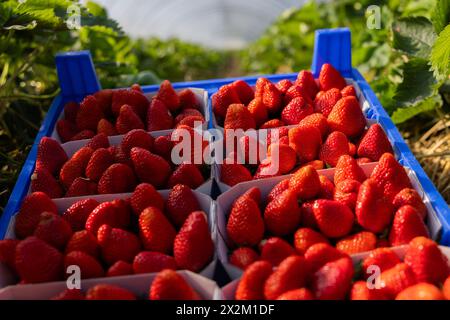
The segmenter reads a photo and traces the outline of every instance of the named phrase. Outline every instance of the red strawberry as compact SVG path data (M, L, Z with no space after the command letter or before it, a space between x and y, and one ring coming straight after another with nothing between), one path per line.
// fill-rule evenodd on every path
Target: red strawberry
M244 166L238 163L224 163L220 165L220 181L227 185L233 186L241 182L252 180L252 176L249 170Z
M341 90L346 86L346 82L345 80L341 75L339 71L334 68L331 64L327 63L325 63L324 65L323 63L319 76L319 85L321 90L328 90L332 88L336 88L340 90Z
M167 161L171 161L171 152L173 147L173 143L170 138L171 137L165 136L160 136L155 139L153 147L153 153L162 157Z
M352 211L345 205L337 201L320 199L314 202L313 208L314 216L317 222L317 224L321 232L328 237L333 238L337 238L342 237L348 234L353 226L354 218Z
M197 292L189 285L183 277L172 270L163 270L157 274L151 285L150 290L149 296L150 300L200 300L201 298Z
M268 157L271 157L272 163L276 164L280 169L276 171L281 174L285 174L290 172L295 166L297 162L297 155L294 149L293 149L288 145L282 144L272 143L268 150Z
M309 267L307 262L304 257L298 256L290 256L281 262L278 267L267 279L264 286L264 294L266 299L271 300L275 299L285 292L298 288L304 287L307 281L307 277L309 272Z
M212 108L215 116L222 120L224 120L227 113L228 106L232 104L237 104L241 102L237 93L234 87L231 84L222 86L211 98L212 104Z
M170 111L177 111L180 106L180 100L177 94L173 88L171 83L167 80L164 80L161 84L158 92L156 96L156 99L161 100L167 107Z
M351 138L356 137L362 134L366 125L366 120L359 104L358 100L352 96L341 98L337 103L336 103L328 117L328 123L331 130L336 131L340 131L344 133L347 137Z
M358 158L356 159L359 166L360 165L370 163L373 161L368 158Z
M4 240L0 240L0 262L5 264L12 270L16 269L15 268L15 253L17 245L20 243L20 240L12 239L2 239Z
M356 98L356 92L354 87L352 86L354 85L348 85L342 89L341 92L342 97L351 96L355 96Z
M324 199L328 199L332 200L334 195L335 190L335 186L334 185L327 177L323 175L319 175L320 185L320 191L318 195L318 198Z
M94 199L83 199L85 200L80 200L71 205L63 214L62 217L68 221L73 231L78 231L84 229L86 221L89 215L100 203Z
M36 167L44 167L52 174L58 174L60 170L68 158L64 150L59 143L55 140L51 138L47 137L43 137L40 141L38 147L37 154Z
M319 113L314 113L307 116L300 121L299 126L302 127L313 127L319 130L323 139L324 139L328 132L328 123L326 117L323 115Z
M350 209L354 210L356 206L358 196L361 185L359 181L348 179L342 181L337 184L334 192L333 199L347 205Z
M302 215L302 223L304 227L306 227L314 229L318 229L317 225L317 221L315 219L314 214L312 208L314 201L315 200L310 200L312 201L307 201L302 203L301 207Z
M122 193L132 191L136 184L136 180L132 169L128 166L124 164L120 163L116 163L111 165L102 175L98 183L98 193L101 194Z
M80 107L77 113L76 120L76 125L79 130L88 130L95 131L97 127L98 122L103 118L104 114L101 108L97 99L93 95L89 95L80 103Z
M351 283L354 271L352 261L348 256L334 261L327 263L314 273L312 281L312 290L316 298L320 300L343 300L351 286Z
M88 179L77 177L73 182L67 191L65 195L66 198L73 197L77 197L91 195L97 194L97 183Z
M297 197L303 200L305 200L313 198L319 193L321 188L319 176L316 170L311 166L306 166L297 170L291 178L290 177L289 188L293 190Z
M391 144L382 128L379 124L372 124L363 136L358 146L357 153L359 157L366 157L374 161L378 161L384 153L393 153L393 150Z
M265 298L264 293L264 288L266 280L272 273L272 266L269 262L265 261L256 261L247 267L239 282L236 290L235 299L238 300L262 300Z
M120 276L130 275L134 273L132 265L130 263L123 261L120 260L115 263L107 270L106 275L107 277L111 277Z
M148 110L147 117L147 131L154 131L172 129L174 125L174 120L167 107L162 101L157 99L153 99Z
M51 298L51 300L84 300L85 298L84 294L78 289L65 289L64 291L57 295Z
M303 71L300 71L295 82L295 85L300 86L303 90L308 96L309 98L314 99L314 98L319 90L316 83L313 74L309 71L305 70L301 70Z
M301 220L301 211L297 201L296 192L292 189L288 189L275 199L268 204L264 212L264 220L267 230L273 234L279 236L284 236L294 231L298 226Z
M135 256L140 250L140 242L136 235L127 231L117 228L113 228L108 225L103 225L98 229L97 238L100 247L103 260L110 265L120 260L127 262L131 262Z
M389 248L376 248L370 252L368 256L362 261L362 269L364 278L367 278L374 272L369 269L370 266L375 266L379 268L381 272L382 272L394 267L396 265L401 262L399 258L394 251Z
M65 250L66 254L73 251L81 251L95 258L98 254L98 246L96 237L90 232L86 230L82 230L74 233L67 243Z
M273 187L267 197L267 203L269 203L280 195L281 195L282 192L289 188L289 179L284 179L286 180L283 180Z
M78 129L74 123L65 119L61 119L57 121L56 125L56 129L60 139L63 143L71 140L73 136L77 135Z
M294 84L294 85L289 88L286 92L284 96L283 103L286 105L290 103L293 99L301 97L302 98L309 104L312 106L312 102L311 98L310 98L302 87Z
M321 146L319 156L320 160L324 161L328 165L334 167L337 165L339 158L343 155L349 155L349 143L347 138L344 133L337 131L333 131L327 138L323 145Z
M146 114L149 102L147 98L140 92L136 90L122 89L118 90L114 90L112 96L112 104L111 109L114 116L119 116L120 110L123 105L130 105L135 113L142 119L144 119Z
M254 94L253 90L250 85L248 85L245 81L241 80L236 80L231 84L234 88L241 102L246 105L254 98Z
M446 299L443 294L439 288L431 284L427 283L419 283L405 289L398 294L395 299L398 300L444 300Z
M277 297L277 300L313 300L315 299L313 294L309 289L305 288L301 288L299 289L295 289L288 291Z
M134 166L135 171L140 181L150 183L157 188L164 186L171 173L171 168L168 162L161 157L157 155L153 154L147 150L137 147L131 149L130 155Z
M144 130L140 129L134 129L129 132L124 136L120 145L121 145L122 150L125 154L129 154L130 150L134 147L139 147L147 150L151 150L153 145L154 138L150 135Z
M196 109L188 108L190 109L185 109L178 114L175 118L174 121L175 121L175 125L177 125L186 118L192 116L197 118L200 117L204 120L203 114L199 111Z
M350 142L349 143L349 155L353 157L356 155L356 148L355 144L354 144Z
M447 300L450 300L450 275L445 281L443 285L443 286L442 290L444 295Z
M336 103L342 98L340 91L336 88L330 88L332 89L326 91L322 91L318 93L314 100L314 112L317 112L322 114L326 117L328 117Z
M120 108L120 112L118 117L116 121L116 129L119 134L124 134L134 129L144 129L144 125L142 121L130 105L125 104Z
M89 147L95 151L96 150L100 148L109 148L110 146L108 138L105 134L101 133L100 133L96 135L90 140L89 139L88 143L84 146Z
M194 108L198 107L198 102L196 96L192 90L188 89L182 89L178 94L179 99L180 103L180 107L184 110L186 110L186 108Z
M48 212L43 212L40 216L40 220L34 232L34 236L46 242L50 245L56 248L60 249L64 248L66 244L72 236L72 230L69 223L64 219L58 215L54 213Z
M296 151L299 158L302 163L305 163L316 159L322 142L321 135L320 131L316 128L308 126L301 126L299 127L291 128L288 133L289 139L289 145Z
M99 106L103 112L110 112L112 101L112 97L114 90L110 89L104 89L95 93L94 95L98 102Z
M261 253L260 260L264 260L269 262L275 267L279 265L282 261L288 257L296 254L295 250L289 243L282 239L277 237L271 237L270 239L264 240L260 243L259 248Z
M303 119L307 116L313 113L313 109L311 105L305 101L302 97L298 97L291 100L287 106L282 110L281 115L281 120L288 125L295 125L299 123Z
M102 119L98 122L97 127L97 133L102 133L106 135L107 136L113 136L118 134L116 129L114 125L106 119Z
M340 240L336 244L337 249L350 255L362 252L370 251L376 248L377 239L375 234L367 231L364 231L348 236Z
M64 107L64 118L69 121L73 123L77 122L76 121L76 116L80 106L79 105L79 104L73 101L69 101L71 102L67 102Z
M261 77L257 79L255 86L255 98L262 98L265 86L267 86L265 85L271 82L266 78L262 77Z
M425 219L427 214L427 209L425 205L417 191L411 188L404 188L394 197L393 202L395 209L397 209L404 205L410 205L416 209L419 213L422 218Z
M16 216L15 225L15 233L18 238L24 238L30 235L32 235L36 227L40 220L40 216L42 212L47 212L58 213L57 208L53 201L48 197L48 195L42 192L35 192L31 194L26 196L22 202L22 204Z
M63 195L63 189L52 175L47 169L46 167L42 166L38 166L33 173L30 178L31 182L31 192L38 192L38 191L46 193L49 197L54 198L61 198Z
M143 246L146 250L164 253L171 253L176 232L174 228L170 223L162 212L157 207L148 207L143 210L139 216L139 233Z
M159 272L165 269L169 269L176 270L176 264L175 259L171 256L166 255L162 253L158 252L143 251L136 255L133 261L133 272L136 274L148 273Z
M134 294L128 290L115 285L105 284L97 284L89 289L86 294L86 300L137 300Z
M191 189L187 186L182 184L178 184L173 187L169 193L166 203L166 211L167 215L174 225L180 228L184 223L186 219L192 212L196 211L201 210L199 203L195 195Z
M91 232L95 235L100 227L104 224L110 225L111 227L124 228L128 226L130 222L130 210L125 200L118 200L120 199L109 202L104 202L98 205L89 215L86 221L85 228Z
M131 206L135 215L139 216L140 213L146 208L151 206L157 208L162 211L164 207L164 200L162 197L151 184L145 183L140 183L135 189L130 199Z
M255 98L250 102L248 106L248 110L253 117L257 128L258 127L259 127L265 123L268 119L268 113L267 108L264 104L260 98Z
M270 114L275 114L279 112L281 108L282 104L282 98L281 94L277 88L273 83L269 82L267 82L264 87L262 95L263 96L259 98L261 98L269 113Z
M399 208L395 214L391 229L389 235L389 240L392 246L396 246L406 244L414 238L421 236L426 237L430 237L426 226L417 210L413 206L406 205Z
M290 80L286 79L282 79L284 80L280 80L276 85L277 89L279 90L282 95L285 95L288 90L293 84Z
M79 132L76 135L71 138L71 141L84 140L93 138L95 136L95 132L91 130L83 130Z
M405 289L417 283L414 272L407 264L403 263L398 263L393 267L381 273L380 278L382 285L380 289L382 293L388 298L392 299L399 293Z
M114 163L114 159L111 153L107 149L103 148L98 148L100 149L95 150L90 159L86 167L85 173L86 177L93 181L99 181L103 173Z
M258 244L262 239L264 231L264 224L258 204L250 197L239 197L234 203L231 209L227 224L227 233L231 241L238 246L253 246Z
M323 161L319 160L315 160L308 162L302 165L301 167L304 167L309 165L313 167L313 168L317 170L321 170L325 168L325 165Z
M177 125L177 127L184 125L194 128L201 126L205 121L204 117L202 116L186 116L188 117L184 117Z
M385 300L387 299L382 292L378 289L369 289L368 286L367 282L365 281L360 280L353 283L350 293L350 300Z
M80 273L81 279L95 278L104 277L104 271L102 267L98 261L93 257L89 255L82 251L72 251L65 256L64 261L64 269L67 270L69 266L74 265L78 266L80 269Z
M65 163L61 169L59 176L60 180L65 187L69 188L70 186L76 178L84 176L85 170L90 159L93 153L92 149L88 147L82 147L72 156L70 160Z
M168 187L171 188L178 184L182 184L186 185L191 188L194 189L200 186L205 181L197 165L189 163L183 163L178 166L176 170L173 172L168 181Z
M348 255L341 252L327 243L320 242L310 246L305 252L304 256L310 266L310 270L314 273L321 268L327 263L337 260L343 257L348 257Z
M317 243L328 243L328 240L321 234L320 233L309 228L300 228L295 232L294 239L294 244L295 248L299 254L305 254L308 248Z
M229 262L233 265L243 270L244 270L254 262L258 260L259 260L259 258L258 253L253 250L252 248L248 247L240 247L233 251L229 257Z
M277 128L285 126L285 123L279 119L272 119L267 121L258 128L261 129L266 129Z
M32 236L22 241L17 245L15 255L15 265L17 273L21 279L27 283L37 283L55 281L60 280L62 275L63 262L63 258L61 254L58 250L36 237Z
M230 129L243 129L244 131L250 129L255 129L256 127L255 121L252 115L246 107L242 104L232 104L228 107L224 123L225 130Z
M241 196L244 197L249 197L255 201L258 205L261 203L261 192L259 188L257 187L253 187L249 189Z
M349 179L358 181L362 183L367 179L366 175L362 169L357 163L355 159L348 155L342 155L338 160L335 171L334 178L334 184L336 185L345 180Z
M132 168L134 167L132 162L130 158L130 155L125 153L122 149L120 145L116 146L113 146L115 147L109 149L110 153L113 154L115 162L125 164Z

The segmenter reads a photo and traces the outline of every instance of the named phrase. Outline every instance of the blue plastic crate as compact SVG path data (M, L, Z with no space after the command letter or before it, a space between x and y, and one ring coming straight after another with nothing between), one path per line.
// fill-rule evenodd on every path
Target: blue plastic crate
M361 91L369 106L366 115L371 119L377 120L384 129L393 145L396 154L400 163L414 171L424 191L427 195L442 225L441 244L450 245L450 209L416 159L368 84L357 70L351 67L351 34L347 28L316 30L315 47L311 70L317 78L323 63L332 63L346 78L350 78ZM56 63L61 89L61 94L55 98L43 123L23 167L0 221L0 238L4 238L11 217L19 209L20 204L28 189L31 175L35 164L38 143L42 137L51 135L58 117L65 103L72 100L80 101L87 95L97 91L101 89L89 51L81 51L58 54L56 58ZM210 96L222 86L238 79L243 79L251 85L255 84L259 76L208 80L178 83L173 83L174 89L181 88L194 87L206 89ZM290 74L263 75L273 82L283 79L296 80L297 73ZM154 92L160 89L158 85L142 86L144 93ZM213 128L211 118L208 127ZM209 106L211 115L211 99L209 99Z

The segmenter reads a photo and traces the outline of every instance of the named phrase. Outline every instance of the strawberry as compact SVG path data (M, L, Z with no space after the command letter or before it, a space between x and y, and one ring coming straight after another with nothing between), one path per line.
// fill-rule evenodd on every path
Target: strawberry
M79 105L79 104L73 101L69 101L71 102L67 102L64 106L64 119L65 119L73 123L77 122L76 121L76 116L80 106Z
M316 159L320 149L322 142L321 133L317 128L310 126L301 126L299 127L291 128L288 133L289 139L289 145L296 151L299 158L302 163L305 163Z
M108 138L105 134L101 133L98 133L98 134L91 138L85 146L90 148L95 151L96 150L100 148L109 148L110 146Z
M63 218L67 220L71 227L72 231L78 231L84 229L86 221L89 215L100 203L94 199L83 199L85 200L80 200L71 205L62 215Z
M373 161L368 158L357 158L356 160L359 166L360 165L367 164L367 163L371 163Z
M212 109L216 117L223 121L225 119L229 105L241 103L238 95L234 87L230 83L229 85L225 85L219 88L218 92L217 92L211 97L212 105Z
M241 102L246 105L251 101L254 99L254 93L252 87L242 80L236 80L230 85L234 87L234 88Z
M116 129L119 134L124 134L134 129L144 129L144 125L142 121L130 105L125 104L120 108L120 112L115 125Z
M367 283L367 282L361 280L353 283L350 293L350 300L387 300L387 296L386 298L383 293L378 289L369 289Z
M208 145L208 141L203 137L201 132L190 127L185 125L180 125L174 130L173 130L170 137L174 144L177 145L182 144L180 149L180 146L178 146L171 155L174 163L180 163L185 161L196 164L200 164L203 163L203 157L205 150Z
M358 181L362 183L367 179L366 175L362 169L357 163L355 159L348 155L342 155L338 160L335 171L334 178L334 184L336 185L345 180L349 179Z
M350 255L362 252L370 251L376 248L377 239L375 234L371 232L367 231L362 231L355 234L346 237L340 240L336 244L337 249Z
M304 227L315 229L318 229L317 222L314 216L314 214L312 208L314 201L315 200L310 200L312 201L307 201L302 203L301 207L302 215L302 223Z
M409 244L406 250L404 260L405 263L410 266L416 276L417 282L426 282L438 285L442 284L450 274L450 267L447 258L440 250L437 244L433 240L423 237L415 237Z
M176 170L173 172L168 181L168 187L171 188L178 184L182 184L186 185L192 189L198 188L202 184L205 182L205 181L197 165L189 163L183 163L178 166Z
M351 96L355 96L356 98L356 92L354 87L352 86L354 85L346 85L341 91L341 92L342 97Z
M313 274L311 287L316 298L320 300L343 300L350 288L354 270L352 260L348 257L344 257L337 260L329 262L324 265Z
M180 108L184 110L188 110L185 108L194 108L198 107L198 102L196 97L193 91L189 89L183 89L178 93Z
M315 272L321 268L327 263L337 260L343 257L348 257L348 255L338 250L327 243L320 242L312 245L305 252L304 256L310 267L311 272Z
M262 239L264 232L264 224L258 204L250 197L240 197L233 203L226 227L228 236L233 243L239 246L253 246L258 244Z
M204 117L202 116L188 116L184 118L177 124L177 127L184 125L194 128L201 126L205 121Z
M199 294L189 285L183 277L172 270L163 270L157 274L151 285L149 295L150 300L200 300L201 298Z
M135 189L130 199L131 206L135 215L139 216L142 211L146 208L151 206L156 208L162 211L164 207L164 199L156 190L151 184L145 183L140 183Z
M296 98L300 98L304 99L306 103L310 104L312 107L312 101L308 95L306 93L302 87L294 84L288 89L284 95L283 99L283 103L284 105L288 105L292 100Z
M76 135L71 138L71 141L84 140L93 138L95 136L95 132L91 130L83 130L79 132Z
M112 101L111 110L114 116L119 116L120 110L123 105L127 105L131 106L134 112L142 119L144 119L146 114L149 103L148 99L140 92L136 90L122 89L114 90L112 94Z
M201 210L199 203L196 196L191 189L187 186L182 184L178 184L173 187L169 193L166 203L166 213L168 217L172 222L175 226L180 227L183 225L186 219L192 212Z
M328 117L328 123L332 131L340 131L344 133L347 137L352 138L357 137L362 134L366 125L366 120L359 104L358 100L352 96L341 98L337 103L336 103Z
M106 119L104 119L104 118L100 120L97 125L97 131L95 131L99 134L101 133L106 135L107 136L113 136L118 134L116 129L114 125Z
M85 97L81 103L76 117L76 125L79 130L88 130L95 131L97 127L98 122L104 117L104 114L101 108L100 108L98 100L92 95L88 95L90 96Z
M268 204L284 192L283 191L287 190L289 187L289 179L284 179L274 186L268 195L266 200Z
M319 158L328 165L332 167L336 166L340 157L344 155L349 155L349 143L347 137L343 133L338 131L334 131L329 135L324 143L320 149Z
M450 275L445 281L443 285L443 286L442 290L444 295L447 300L450 300Z
M255 129L256 127L255 121L252 115L246 107L242 104L232 104L228 107L224 123L225 130L230 129L243 129L244 131L250 129Z
M58 174L60 170L64 164L68 159L66 153L59 143L55 140L51 138L47 137L43 137L40 141L38 146L36 163L36 167L44 167L52 174Z
M307 281L307 277L309 272L309 267L307 262L304 257L298 256L290 256L283 260L278 267L267 279L264 286L264 295L267 300L271 300L275 299L282 294L293 289L304 287Z
M286 174L290 172L295 166L297 162L297 155L294 149L293 149L288 145L282 144L272 143L268 150L268 157L270 157L273 163L274 163L280 168L276 171L282 174ZM279 155L275 156L277 152ZM275 159L278 161L276 163Z
M112 154L107 149L103 148L98 148L100 149L95 150L86 166L85 173L86 177L93 181L98 182L105 171L114 163L114 159Z
M382 285L380 289L382 293L388 298L392 299L398 294L405 289L412 286L417 283L414 272L407 264L403 263L398 263L393 267L381 273L380 278Z
M352 158L353 157L356 155L356 148L355 144L354 144L350 142L349 143L349 154Z
M38 166L33 173L30 178L31 182L31 192L38 192L38 191L46 193L49 197L54 198L61 198L63 194L63 189L52 175L47 169L46 167L42 166Z
M144 130L140 129L135 129L130 131L124 136L120 145L121 145L122 150L125 154L129 154L131 149L134 147L139 147L150 151L152 149L154 138L150 135Z
M320 192L321 186L319 176L316 170L311 166L307 166L301 168L296 171L289 181L289 187L296 194L299 199L305 200L313 198Z
M307 116L312 114L313 110L312 106L308 103L301 97L298 97L291 100L287 106L282 110L281 115L281 120L288 125L296 125Z
M396 300L445 300L444 296L440 289L433 285L428 283L419 283L407 288L402 291L396 296Z
M93 149L86 147L82 147L72 156L70 160L65 163L61 169L59 176L60 180L65 187L69 188L70 186L76 178L84 176L85 170L90 159L93 153Z
M109 112L110 112L112 101L112 97L114 90L110 89L104 89L95 93L94 96L97 100L98 104L100 108L104 113Z
M396 246L409 243L413 239L420 236L429 237L429 234L426 226L417 210L413 206L406 205L399 208L396 212L394 216L391 229L389 235L389 240L392 246Z
M401 262L398 256L389 248L376 248L370 252L366 258L362 262L362 269L364 278L368 278L373 272L368 268L371 266L375 266L379 268L381 272L382 272L394 267L396 265Z
M224 163L220 165L220 181L227 185L233 186L239 183L247 181L252 180L252 176L249 170L244 166L238 163Z
M154 141L153 148L153 153L160 156L166 160L167 161L171 161L171 152L173 147L173 143L170 138L171 137L165 136L159 136L161 137L157 137Z
M243 270L244 270L254 262L260 259L258 253L251 248L249 247L240 247L233 251L229 257L229 262L233 265ZM1 246L0 249L1 251Z
M333 183L325 176L323 175L319 175L320 185L320 191L318 195L318 198L323 199L328 199L333 200L334 193L335 191L335 187Z
M171 168L168 162L161 157L157 155L153 154L147 150L137 147L131 149L130 155L134 166L135 171L138 177L141 182L146 182L151 184L157 188L164 186L171 173Z
M319 160L315 160L308 162L302 165L301 167L304 167L309 165L313 167L313 168L317 170L321 170L325 168L325 165L323 161Z
M136 185L136 181L133 170L125 164L119 163L115 163L110 166L102 175L98 183L98 193L103 194L122 193L132 191Z
M320 233L309 228L300 228L295 232L294 239L294 244L295 248L299 254L305 254L308 248L317 243L328 243L328 240L321 234Z
M68 189L65 195L66 198L73 197L77 197L97 194L97 191L98 187L96 182L83 178L80 177L76 178Z
M285 126L285 123L279 119L272 119L267 121L258 128L261 129L266 129L277 128Z
M135 256L133 262L133 272L136 274L148 273L159 272L166 269L176 270L176 263L174 258L159 252L142 251Z
M327 134L329 129L328 127L328 123L326 117L320 113L312 113L304 118L299 122L299 126L302 127L314 127L320 131L322 139L323 138L325 138Z
M137 300L134 294L128 290L115 285L105 284L97 284L89 289L86 294L86 300Z
M277 236L283 236L292 233L298 226L301 220L301 211L297 201L297 193L292 189L288 189L278 196L278 197L268 204L264 212L264 219L265 225L268 231Z
M171 112L173 112L179 109L180 105L180 100L177 94L173 88L171 83L168 80L164 80L161 84L158 92L155 98L163 102Z
M135 83L132 85L131 85L130 89L133 90L143 93L143 91L140 85L141 84Z
M73 233L71 237L67 243L65 250L66 254L75 251L80 251L85 253L95 258L98 254L98 246L96 237L90 232L86 230L82 230Z
M122 229L112 227L104 224L98 229L97 238L100 247L103 260L109 265L111 265L120 260L127 262L131 262L135 256L140 250L141 245L136 235Z
M319 90L316 83L313 74L309 71L305 70L301 70L303 71L300 71L294 84L302 88L305 93L310 99L314 99L314 98Z
M107 224L112 227L123 228L127 227L130 222L130 210L125 200L118 199L110 202L104 202L98 205L89 215L86 221L85 228L91 232L95 235L100 227L104 224Z
M263 300L265 296L264 295L264 291L265 283L267 279L272 273L272 266L269 262L265 261L256 261L247 267L240 280L237 287L235 295L235 300Z
M362 137L357 150L358 157L366 157L374 161L378 161L384 153L389 153L393 154L393 150L391 144L382 128L379 124L372 124Z
M345 205L337 201L321 199L314 202L313 209L314 216L317 222L317 224L321 232L328 237L333 238L337 238L342 237L348 234L353 226L354 218L352 211Z
M305 288L302 288L298 289L294 289L286 292L277 297L277 300L313 300L315 299L313 294L309 289Z
M279 170L280 170L280 166L282 166L276 158L272 158L270 157L261 161L253 177L254 180L266 178L271 177L278 176L281 174Z
M148 207L143 210L139 216L139 233L144 249L151 251L155 251L168 254L172 252L173 242L176 235L176 232L174 228L170 223L162 212L157 207Z
M64 270L68 270L68 266L75 265L80 268L80 273L81 279L98 278L104 276L104 271L102 267L98 261L93 257L89 255L82 251L72 251L64 257Z
M314 100L314 112L320 113L324 115L324 117L328 117L336 103L342 98L340 91L336 88L332 88L326 91L320 91L317 95Z
M16 269L15 268L15 253L17 245L20 243L20 240L14 239L2 239L4 240L0 240L0 262L5 264L12 270Z
M290 80L286 79L282 79L284 80L280 80L276 85L277 89L279 90L282 95L285 95L288 90L293 84Z
M336 88L340 90L341 90L346 86L346 82L344 78L341 76L340 72L333 67L334 66L328 63L326 63L322 65L321 70L319 76L319 85L321 90L328 90L332 88Z
M199 110L190 108L189 109L185 109L180 112L174 119L175 125L179 124L182 120L190 116L199 117L200 117L203 119L204 119L203 115Z
M265 86L271 82L266 78L262 77L261 77L257 79L255 86L255 98L262 98Z
M188 216L180 230L176 236L173 245L174 256L178 269L185 269L194 272L198 272L204 268L212 259L214 254L214 245L209 230L207 218L206 214L202 211L195 211ZM198 250L201 246L202 250Z
M248 105L248 110L254 119L257 128L258 127L259 127L265 123L268 119L268 112L267 108L264 104L260 98L254 98Z
M72 230L69 223L64 219L57 214L49 212L43 212L40 216L40 220L34 232L34 236L46 242L50 245L56 248L60 249L64 248L66 244L72 236Z
M134 168L133 164L130 158L130 155L125 153L122 149L120 145L116 146L112 147L114 148L109 148L109 152L113 155L115 163L121 163L126 165L130 167L130 168Z
M267 107L268 113L273 115L278 113L280 111L282 104L282 98L281 94L273 83L269 82L267 82L264 87L261 99L266 107Z
M37 283L55 281L60 280L62 273L63 263L63 258L61 254L58 250L36 237L32 236L22 241L16 246L15 257L15 265L17 273L21 279L27 283Z
M84 294L78 289L65 289L64 291L57 295L51 298L51 300L84 300L85 298Z
M56 125L56 129L60 139L63 143L71 140L73 136L77 135L78 129L74 123L65 119L61 119L57 121Z
M411 188L405 188L398 192L397 195L394 197L393 202L394 208L397 209L404 205L410 205L416 209L419 213L422 218L425 219L427 214L427 209L425 205L417 191Z
M106 277L109 277L122 276L134 274L132 265L130 263L123 261L120 260L115 263L108 269L106 273Z
M148 110L147 117L147 131L154 131L172 129L174 125L174 120L167 107L162 101L157 99L153 99Z
M57 213L57 208L55 204L48 196L48 195L42 192L34 192L27 196L23 199L22 204L16 216L15 225L15 234L19 239L32 235L34 231L40 220L40 216L42 212L46 212Z
M333 197L332 199L340 202L348 206L351 210L355 209L358 196L361 185L359 181L348 179L340 182L336 185Z
M287 242L281 238L275 237L270 238L262 241L259 246L260 252L261 253L260 260L264 260L269 262L275 267L279 265L283 260L292 255L296 255L295 249Z

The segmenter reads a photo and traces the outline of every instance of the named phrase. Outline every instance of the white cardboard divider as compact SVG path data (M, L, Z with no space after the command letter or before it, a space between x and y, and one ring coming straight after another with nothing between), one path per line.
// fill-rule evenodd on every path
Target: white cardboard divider
M67 283L63 281L38 284L15 285L6 287L0 290L0 300L49 300L67 289ZM149 289L157 273L151 273L147 274L143 274L104 278L100 278L81 280L81 289L84 293L90 288L99 284L107 284L119 286L132 292L139 299L143 299L147 300L149 297ZM222 300L223 298L221 291L215 281L206 278L202 276L189 271L177 271L192 287L204 300Z
M216 248L218 240L215 203L209 196L197 191L193 191L198 201L202 211L206 213L211 234L211 236ZM128 199L133 193L123 193L121 194L97 195L86 197L80 197L53 199L53 200L57 207L59 215L61 214L73 204L78 201L88 198L94 199L101 203L111 201L117 199ZM7 266L0 262L0 288L17 283L17 280L13 273ZM217 262L217 252L215 251L212 260L199 274L207 278L213 278ZM5 239L16 239L16 236L14 232L15 216L13 216L10 221L5 237ZM157 192L159 192L166 201L169 194L170 190L162 190Z
M269 193L276 184L283 180L291 177L293 175L285 175L276 177L239 183L219 196L216 200L217 212L216 217L217 221L218 235L217 252L219 260L221 261L230 278L235 279L241 277L242 270L232 265L228 261L229 250L228 247L229 241L226 230L227 219L233 203L236 199L252 187L259 187L264 202ZM426 222L432 239L437 240L442 226L432 206L428 197L421 187L416 176L412 170L405 168L413 186L421 196L428 210L428 213ZM333 182L335 168L330 169L318 170L318 173L324 175ZM377 163L368 163L360 166L369 177Z
M224 300L235 300L235 294L239 283L239 279L237 279L222 287L222 292ZM362 260L368 256L370 252L366 252L362 253L351 255L354 265L356 265ZM397 255L401 260L404 257L407 245L395 247L391 248ZM442 253L450 260L450 248L443 246L439 246ZM450 261L449 264L450 266Z

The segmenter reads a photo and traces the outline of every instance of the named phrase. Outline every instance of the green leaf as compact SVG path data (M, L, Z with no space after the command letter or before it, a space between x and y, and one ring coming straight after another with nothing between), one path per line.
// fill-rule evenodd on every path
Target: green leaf
M433 71L436 78L440 81L442 81L449 77L450 69L450 25L448 25L439 35L432 49L430 59Z
M395 124L399 124L404 122L422 113L432 111L442 106L442 99L440 95L435 95L427 99L420 101L415 104L410 106L397 109L393 114L391 118Z
M431 14L431 20L434 26L436 33L438 34L449 24L450 20L450 1L446 0L436 0L436 4Z
M393 36L393 48L397 49L410 56L419 57L424 59L428 58L433 44L435 40L436 36L432 23L427 19L423 17L408 17L406 18L402 18L395 21L392 26Z

